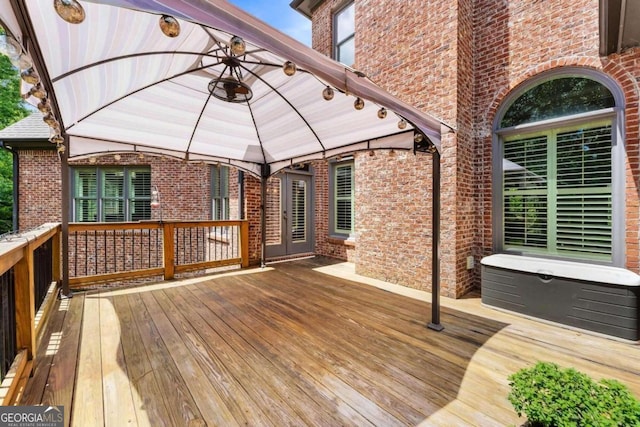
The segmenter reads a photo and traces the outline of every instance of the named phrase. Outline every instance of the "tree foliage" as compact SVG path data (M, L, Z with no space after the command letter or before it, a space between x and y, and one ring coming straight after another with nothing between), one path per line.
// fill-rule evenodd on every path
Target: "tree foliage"
M18 71L11 63L8 57L0 54L0 129L4 128L20 120L29 114L29 110L25 107L20 95L20 79ZM12 178L13 174L12 155L7 150L1 149L0 152L0 233L4 233L12 230L13 196L13 182Z

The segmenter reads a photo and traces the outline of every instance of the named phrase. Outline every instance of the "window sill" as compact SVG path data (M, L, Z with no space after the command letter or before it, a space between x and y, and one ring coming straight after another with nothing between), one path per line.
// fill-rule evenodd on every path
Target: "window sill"
M338 245L350 247L354 247L357 245L356 244L355 240L348 238L329 237L328 240L327 238L328 243Z

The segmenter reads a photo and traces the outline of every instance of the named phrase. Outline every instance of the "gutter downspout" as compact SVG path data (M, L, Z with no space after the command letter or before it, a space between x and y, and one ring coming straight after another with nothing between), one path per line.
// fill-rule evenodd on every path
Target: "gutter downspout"
M5 145L4 141L0 141L0 147L6 150L12 154L12 165L13 169L12 176L13 185L12 192L12 231L17 232L19 229L19 162L18 153L10 147Z

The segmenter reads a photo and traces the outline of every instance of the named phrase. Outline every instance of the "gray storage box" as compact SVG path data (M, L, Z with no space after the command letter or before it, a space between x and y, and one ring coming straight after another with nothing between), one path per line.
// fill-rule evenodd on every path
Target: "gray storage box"
M563 324L634 341L640 340L640 276L625 269L606 266L502 254L487 256L482 261L482 302L487 305Z

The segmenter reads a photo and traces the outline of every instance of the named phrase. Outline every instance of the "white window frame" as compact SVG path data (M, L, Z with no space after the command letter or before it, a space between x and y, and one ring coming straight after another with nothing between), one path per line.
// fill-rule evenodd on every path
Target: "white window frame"
M507 96L498 110L493 124L492 163L493 168L492 177L493 186L492 197L492 226L493 248L494 252L511 253L605 264L625 267L625 199L624 94L612 78L595 70L576 67L565 67L546 72L529 80L517 90ZM505 248L504 241L503 192L503 138L515 135L526 135L551 129L562 128L599 121L610 120L612 129L611 141L612 145L611 155L612 179L611 185L612 207L612 250L610 262L595 261L587 258L582 259L532 251ZM500 129L500 122L513 102L522 94L545 81L562 77L575 77L592 79L606 87L614 95L615 107L557 118Z
M151 184L149 184L149 196L141 196L133 197L131 185L131 174L137 172L146 172L151 174L150 168L137 166L133 167L103 166L79 166L70 168L71 178L71 186L72 202L71 211L71 221L78 222L109 222L106 217L105 206L105 202L115 200L114 198L109 198L105 195L103 190L104 174L107 172L122 172L124 181L123 186L123 194L121 199L123 204L124 221L131 222L133 214L131 205L133 201L143 201L150 204L151 199L150 195L151 189ZM77 197L75 191L77 183L77 173L80 171L90 171L95 172L96 180L96 197ZM96 221L83 221L77 218L78 209L77 202L79 199L86 200L95 200L96 204ZM149 216L140 220L151 220L151 212L149 208Z

